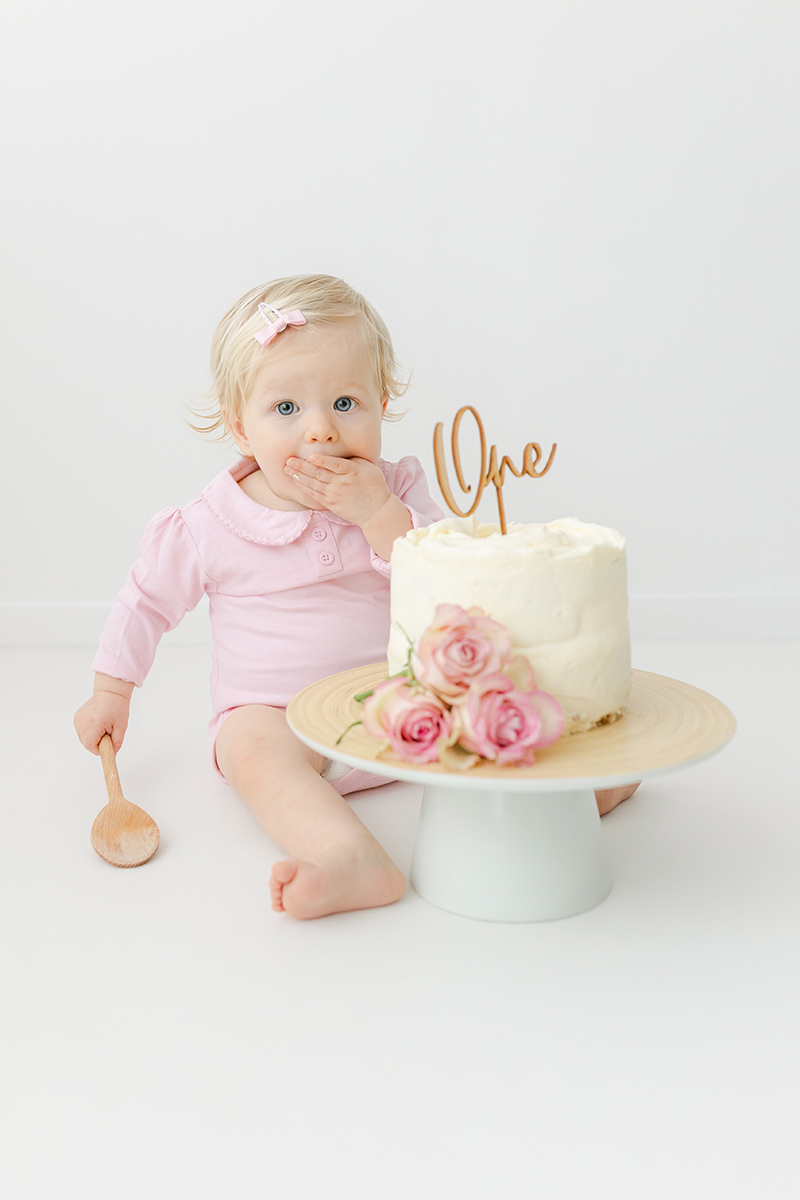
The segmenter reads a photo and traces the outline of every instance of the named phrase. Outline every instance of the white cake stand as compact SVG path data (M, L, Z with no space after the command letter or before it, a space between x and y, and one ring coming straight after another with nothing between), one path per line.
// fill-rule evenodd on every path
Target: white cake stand
M593 790L628 784L697 763L722 749L735 732L735 718L720 701L693 686L648 672L634 671L628 713L615 723L563 738L538 754L535 766L523 768L484 765L464 773L449 771L437 763L418 767L400 760L377 759L382 744L356 726L336 745L341 733L361 715L354 697L387 676L386 663L338 673L301 690L286 709L290 727L305 744L325 756L371 773L425 785L421 815L412 861L411 884L421 897L446 911L479 919L509 922L530 922L570 916L592 908L605 898L612 884Z

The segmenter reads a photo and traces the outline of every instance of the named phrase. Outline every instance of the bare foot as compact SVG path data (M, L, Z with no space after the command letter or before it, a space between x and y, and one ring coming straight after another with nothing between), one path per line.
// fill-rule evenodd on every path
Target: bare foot
M273 911L284 912L299 919L309 919L346 911L387 905L398 901L404 893L406 884L404 876L386 855L352 855L319 865L293 859L274 863L270 884Z
M605 815L619 804L632 796L641 784L639 782L634 784L610 789L596 790L595 795L600 815Z

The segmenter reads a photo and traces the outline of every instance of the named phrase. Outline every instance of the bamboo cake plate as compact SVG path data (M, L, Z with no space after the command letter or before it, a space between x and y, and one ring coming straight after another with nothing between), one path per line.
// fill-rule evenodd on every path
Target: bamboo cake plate
M446 911L492 921L533 921L573 915L594 906L605 897L612 886L593 789L621 785L695 764L722 750L736 731L735 717L723 703L697 687L660 675L634 669L627 713L615 723L564 737L538 753L532 767L482 765L460 774L435 763L418 766L400 760L376 759L381 744L356 725L335 745L348 726L360 719L360 706L353 698L387 677L385 662L341 672L303 688L286 708L289 725L303 742L323 755L377 775L425 785L410 880L418 894Z
M537 753L537 762L531 767L481 765L465 773L451 772L437 763L418 766L397 760L377 760L380 743L357 726L347 733L338 747L335 743L346 728L360 718L360 706L353 698L388 676L387 663L343 671L306 687L293 698L287 709L288 722L300 739L324 755L379 775L442 785L447 780L482 789L502 781L503 788L520 786L524 790L573 790L577 779L582 786L605 787L636 781L644 776L697 762L717 752L732 738L737 723L729 709L713 696L687 683L634 669L628 711L621 720L586 732L568 735Z

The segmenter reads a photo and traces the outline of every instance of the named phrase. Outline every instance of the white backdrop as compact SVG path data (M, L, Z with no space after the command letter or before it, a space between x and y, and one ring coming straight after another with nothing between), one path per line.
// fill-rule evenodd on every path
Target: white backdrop
M525 441L560 446L549 476L507 484L508 517L526 522L568 515L615 526L627 535L635 635L800 637L800 574L796 544L798 409L798 148L800 9L782 0L402 0L293 0L291 4L155 0L110 5L99 0L7 0L4 6L3 363L6 421L3 449L2 638L9 642L91 642L136 553L143 525L157 509L191 499L235 453L209 447L186 428L184 406L206 388L209 340L225 308L243 291L276 275L309 271L341 274L373 300L391 328L400 360L414 374L403 423L385 428L384 456L420 455L437 496L431 449L433 425L469 402L482 411L488 439L518 462ZM490 488L478 515L496 519Z

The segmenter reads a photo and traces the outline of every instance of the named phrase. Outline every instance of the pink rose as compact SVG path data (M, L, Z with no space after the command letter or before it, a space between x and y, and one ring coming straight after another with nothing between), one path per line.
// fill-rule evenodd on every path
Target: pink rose
M364 701L362 721L365 731L373 736L388 739L394 752L406 761L417 763L434 762L438 757L438 740L450 738L452 724L450 713L437 696L411 685L406 676L394 676L378 684L371 695Z
M419 682L445 697L453 697L463 694L478 676L501 670L512 648L510 635L504 626L492 620L479 608L464 609L453 604L439 604L435 610L433 623L426 629L419 641L412 659L414 674Z
M560 705L552 696L540 691L523 691L516 689L512 680L499 671L477 681L453 709L458 742L460 746L500 765L511 763L528 766L535 761L534 751L555 742L563 730L564 718Z

